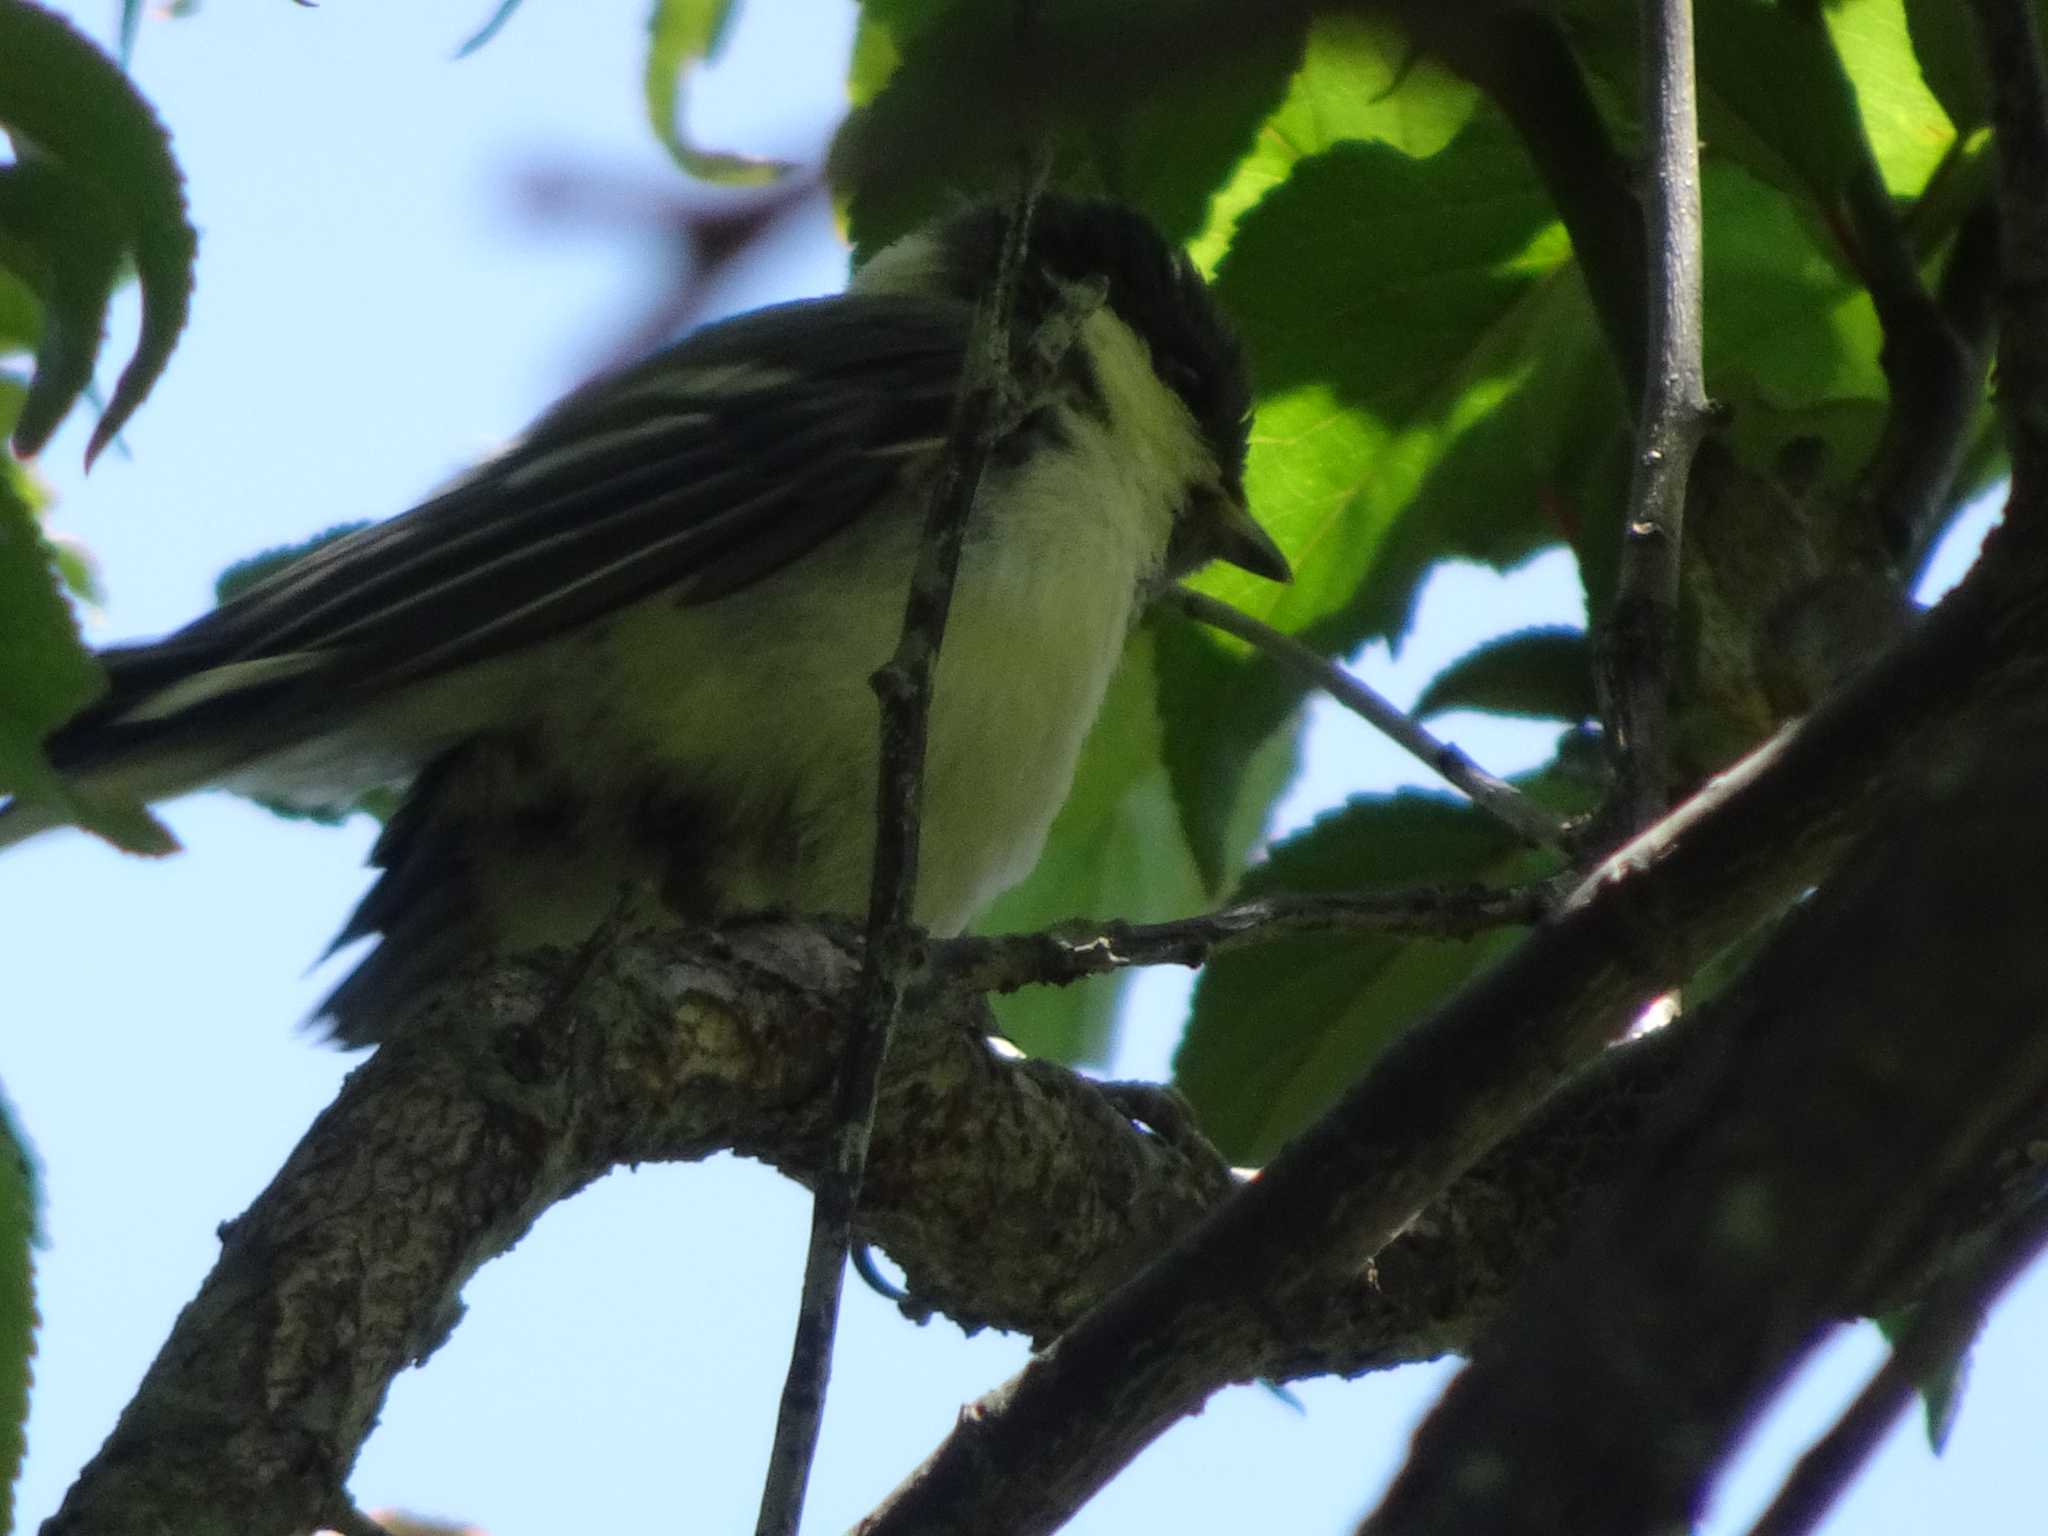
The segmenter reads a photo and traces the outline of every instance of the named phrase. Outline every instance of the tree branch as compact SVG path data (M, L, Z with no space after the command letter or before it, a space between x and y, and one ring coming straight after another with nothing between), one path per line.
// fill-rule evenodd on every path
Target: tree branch
M1354 712L1525 841L1538 847L1565 848L1569 843L1567 822L1523 795L1513 785L1484 770L1455 745L1443 742L1335 661L1227 603L1185 587L1175 585L1161 598L1190 618L1242 639Z
M1645 1002L1683 980L1701 960L1787 905L1825 873L1908 754L1948 730L1991 688L2036 687L2048 660L2047 582L2030 547L1999 537L1981 567L1898 646L1800 726L1787 731L1604 863L1524 945L1396 1044L1324 1119L1297 1139L1249 1186L1042 1354L1010 1388L976 1406L930 1460L870 1519L870 1533L1052 1529L1153 1437L1223 1383L1264 1372L1299 1345L1282 1322L1302 1298L1345 1285L1464 1170L1632 1020Z
M1600 675L1610 743L1618 768L1615 820L1624 832L1641 828L1667 805L1670 753L1668 717L1674 658L1685 494L1692 461L1710 418L1704 387L1701 300L1702 242L1691 0L1644 0L1645 115L1651 152L1648 222L1649 352L1635 442L1635 459L1614 605L1602 635Z
M751 925L724 933L635 933L595 957L564 1002L573 957L543 953L474 972L438 1000L420 1038L386 1048L358 1070L248 1213L223 1227L223 1253L101 1453L81 1476L45 1536L153 1536L233 1509L246 1536L286 1536L327 1518L393 1376L432 1353L458 1314L460 1287L546 1208L617 1165L740 1152L808 1183L830 1140L830 1100L860 949L850 924L828 928ZM1052 1064L1002 1059L981 1041L982 1011L921 988L907 1000L880 1102L859 1230L903 1265L914 1301L905 1312L1021 1331L1047 1343L1230 1192L1213 1161L1140 1129L1093 1084ZM1547 1251L1586 1191L1633 1163L1638 1124L1711 1039L1686 1021L1612 1053L1467 1173L1375 1257L1369 1276L1340 1270L1251 1334L1259 1361L1245 1370L1280 1378L1374 1370L1466 1349L1528 1263ZM2033 1195L2032 1173L2023 1184L1992 1182L1955 1225L1965 1232ZM1885 1305L1909 1298L1939 1257L1927 1255L1886 1283Z
M1971 0L1992 90L1992 117L1997 155L2001 282L1999 374L2014 473L2014 504L2038 509L2048 473L2048 200L2040 192L2048 183L2048 78L2044 78L2040 31L2029 0Z
M543 1209L618 1165L740 1152L810 1182L831 1138L832 1088L860 954L851 924L826 929L757 925L721 933L640 933L583 959L552 951L475 970L433 1002L421 1028L360 1067L246 1215L222 1227L223 1253L99 1456L84 1471L44 1536L194 1530L225 1508L247 1536L284 1536L333 1519L342 1486L394 1375L430 1356L454 1323L467 1277L515 1242ZM910 999L880 1102L860 1230L903 1264L915 1303L905 1310L1051 1338L1230 1191L1215 1162L1139 1129L1093 1083L1053 1065L1001 1058L981 1040L986 1012L956 999ZM1637 1116L1669 1074L1675 1034L1631 1050L1495 1159L1382 1257L1383 1286L1343 1283L1299 1319L1290 1372L1360 1371L1458 1348L1587 1185L1621 1160Z
M1063 985L1096 975L1138 966L1171 965L1199 967L1217 950L1246 946L1300 933L1368 932L1439 938L1465 938L1499 927L1534 924L1550 911L1554 894L1548 884L1514 887L1415 888L1318 897L1282 895L1251 901L1195 917L1148 924L1078 919L1035 933L946 939L932 944L926 965L932 981L959 992L1008 993L1030 985Z
M1893 1422L1929 1381L1956 1363L1981 1331L1993 1304L2048 1244L2048 1200L2037 1197L1981 1242L1971 1260L1945 1277L1918 1307L1885 1363L1831 1429L1800 1460L1775 1499L1751 1529L1750 1536L1803 1536L1814 1528L1876 1450Z
M2048 770L2048 712L2027 699L1932 752L1917 783L1787 921L1723 1006L1719 999L1721 1060L1687 1089L1616 1199L1601 1202L1565 1256L1526 1286L1417 1436L1410 1461L1361 1536L1457 1531L1464 1536L1528 1536L1561 1530L1600 1536L1687 1529L1701 1517L1713 1474L1846 1297L1867 1304L2048 1095L2048 1037L2036 1025L2048 998L2048 956L2037 940L2048 921L2048 824L2038 815L2039 783Z

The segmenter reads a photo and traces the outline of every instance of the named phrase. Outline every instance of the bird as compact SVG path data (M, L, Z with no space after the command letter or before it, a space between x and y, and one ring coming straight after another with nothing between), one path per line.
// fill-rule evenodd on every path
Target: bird
M288 805L332 805L375 786L400 794L370 857L379 874L329 950L377 939L315 1017L345 1047L392 1039L441 981L476 956L584 942L621 912L664 922L866 910L875 833L879 712L869 679L893 652L976 322L1014 214L1007 202L967 203L877 251L840 295L774 305L700 328L660 353L568 395L514 444L409 511L321 543L163 639L103 651L109 691L47 738L50 763L83 793L152 802L219 785ZM1004 420L970 510L930 707L914 920L936 935L955 934L1036 863L1133 624L1156 593L1214 559L1284 582L1288 560L1248 509L1244 483L1253 397L1242 348L1201 272L1145 215L1117 203L1047 192L1036 201L1014 277L1014 337L1068 322L1071 338ZM0 848L61 823L53 808L19 799L0 808Z

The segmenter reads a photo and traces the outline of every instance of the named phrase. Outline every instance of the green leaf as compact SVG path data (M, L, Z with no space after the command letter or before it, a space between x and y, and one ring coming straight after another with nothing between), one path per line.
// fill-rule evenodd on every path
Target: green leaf
M1211 900L1234 880L1252 840L1262 831L1274 800L1285 787L1298 754L1302 689L1299 681L1262 657L1246 657L1227 646L1216 634L1175 612L1159 619L1160 668L1157 707L1164 724L1161 747L1185 838Z
M1960 134L1969 132L1989 123L1990 93L1973 21L1966 9L1943 0L1904 0L1904 15L1910 44L1926 84Z
M1204 969L1176 1066L1176 1084L1197 1109L1205 1132L1234 1163L1259 1164L1330 1105L1406 1029L1519 938L1510 930L1467 941L1417 940L1354 934L1298 937L1227 952ZM1513 835L1463 802L1439 795L1403 791L1394 795L1357 798L1271 850L1270 858L1247 877L1239 894L1340 892L1427 884L1498 883L1534 878L1553 862L1520 846Z
M1072 791L1055 821L1044 854L1027 879L1000 899L976 927L983 932L1030 932L1072 917L1121 917L1140 922L1185 915L1204 905L1203 887L1181 834L1160 754L1160 724L1154 704L1158 655L1154 633L1148 625L1136 631L1084 748ZM1005 1034L1031 1053L1071 1063L1101 1058L1127 975L1110 975L1062 988L1035 988L997 999L997 1016Z
M1930 1451L1937 1456L1942 1454L1960 1411L1962 1395L1968 1379L1972 1350L1967 1344L1952 1357L1934 1368L1918 1384L1923 1408L1925 1432ZM1901 1335L1909 1329L1917 1313L1917 1307L1907 1306L1872 1319L1888 1342L1895 1346Z
M1702 171L1703 212L1715 233L1707 245L1704 275L1705 353L1710 394L1739 413L1754 407L1801 411L1846 400L1885 401L1889 392L1879 358L1883 334L1869 293L1829 261L1784 193L1731 165L1714 165Z
M182 181L163 126L120 68L56 15L24 0L0 3L0 124L16 141L18 153L0 186L0 263L36 293L44 309L37 371L14 435L16 449L26 455L39 449L89 380L107 297L123 262L132 261L142 293L142 320L136 347L88 443L87 465L135 411L162 372L187 316L197 239L185 210Z
M857 24L848 77L848 104L855 109L864 107L877 96L900 65L901 51L891 29L877 20L874 5L863 8Z
M1718 148L1789 191L1803 191L1828 206L1862 163L1864 131L1854 90L1815 8L1796 0L1712 0L1699 27L1703 134Z
M69 607L57 589L51 549L40 533L34 509L22 491L19 466L2 460L6 473L0 473L0 792L58 808L64 816L132 852L163 853L177 846L169 834L138 804L82 794L56 774L42 750L43 737L105 691L105 674L82 644Z
M1896 196L1916 195L1949 151L1956 137L1956 128L1927 84L1916 58L1904 0L1853 0L1819 7L1854 90L1866 136L1887 188Z
M682 82L689 69L716 56L737 10L736 0L656 0L649 21L649 41L643 87L647 115L657 137L683 172L698 179L728 186L757 186L777 180L792 168L785 162L704 149L688 142L681 132Z
M40 1197L33 1154L4 1097L0 1093L0 1532L13 1530L13 1488L25 1455L24 1433L38 1319L34 1296L34 1247L38 1244Z
M51 550L41 536L34 511L23 491L19 467L9 463L0 475L0 791L49 793L59 787L39 747L44 736L104 692L105 675L83 646L69 608L54 587Z
M1382 591L1367 612L1355 607L1390 526L1407 510L1458 439L1525 395L1546 358L1600 344L1569 259L1569 246L1533 173L1504 123L1490 111L1476 118L1446 151L1419 161L1383 144L1344 143L1308 159L1242 219L1217 277L1218 292L1243 333L1260 391L1247 479L1251 503L1281 544L1298 557L1296 582L1285 589L1216 567L1198 584L1290 632L1311 630L1338 650L1399 627L1413 589ZM1444 538L1412 572L1453 551L1511 560L1556 534L1544 503L1545 477L1524 475L1517 501L1479 508L1466 539ZM1537 403L1555 410L1555 380Z
M1916 194L1949 148L1955 131L1923 81L1909 41L1903 0L1702 0L1696 13L1698 87L1703 148L1708 158L1734 164L1804 200L1820 227L1835 217L1842 190L1870 155L1889 191ZM1574 9L1574 37L1582 56L1612 102L1633 119L1639 99L1637 15L1634 7L1592 0Z
M1032 10L1031 30L1020 39L1010 6L870 6L867 20L888 32L896 67L842 127L829 158L827 177L846 205L857 248L867 253L960 201L1014 188L1024 154L1042 145L1051 153L1053 183L1071 191L1111 196L1147 211L1173 236L1183 239L1203 225L1211 196L1232 173L1282 94L1301 54L1304 23L1297 12L1272 13L1219 0L1138 0L1107 7L1094 0L1050 0ZM871 36L857 58L858 78L871 89L888 54Z
M1214 269L1242 215L1290 175L1300 161L1347 140L1382 142L1414 158L1426 158L1447 146L1469 119L1479 100L1478 89L1415 49L1402 28L1387 16L1338 12L1315 16L1308 31L1302 59L1279 106L1261 126L1249 152L1211 202L1205 226L1189 247L1204 271Z
M43 328L41 306L33 291L20 278L0 267L0 354L12 352L33 352L40 342ZM13 416L10 412L10 431Z
M1296 561L1297 581L1285 589L1215 568L1195 583L1333 655L1405 629L1422 576L1441 559L1468 558L1506 567L1560 537L1589 538L1616 517L1627 478L1626 424L1618 378L1564 236L1528 163L1499 116L1486 109L1440 154L1418 161L1384 144L1344 143L1306 159L1240 221L1216 281L1246 340L1260 392L1247 482L1252 506ZM1301 684L1217 641L1196 666L1173 674L1175 693L1166 706L1168 754L1192 845L1209 865L1219 824L1213 799L1299 704Z
M1584 631L1565 627L1525 629L1491 641L1449 665L1426 687L1412 711L1419 719L1458 709L1469 709L1507 715L1578 722L1597 716L1590 643Z
M8 480L13 494L35 514L48 544L53 565L62 587L85 604L104 605L106 595L98 560L89 547L73 537L50 530L48 523L56 502L47 486L29 465L7 455L0 455L0 477ZM26 382L9 372L0 369L0 440L4 440L12 428L26 395Z

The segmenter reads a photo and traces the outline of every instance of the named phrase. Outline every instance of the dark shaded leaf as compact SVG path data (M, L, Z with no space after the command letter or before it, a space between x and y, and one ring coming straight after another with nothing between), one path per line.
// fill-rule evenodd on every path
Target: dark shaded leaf
M1960 1411L1962 1394L1968 1380L1972 1351L1968 1346L1937 1368L1918 1384L1923 1406L1925 1434L1930 1451L1938 1456L1943 1452ZM1917 1308L1907 1307L1872 1319L1888 1341L1895 1345L1914 1320Z
M1457 709L1468 709L1515 716L1580 722L1597 716L1590 643L1584 631L1565 627L1547 627L1519 631L1489 642L1449 665L1426 687L1412 711L1419 719Z
M1973 22L1966 9L1937 0L1904 0L1904 13L1910 42L1924 81L1958 131L1966 134L1989 123L1990 94Z
M1209 1137L1232 1161L1257 1165L1332 1103L1397 1036L1520 936L1509 930L1470 941L1407 940L1356 934L1292 938L1223 954L1205 968L1176 1065L1175 1083L1194 1105ZM1551 867L1545 856L1522 849L1512 834L1458 799L1404 791L1388 797L1358 797L1272 850L1270 858L1243 881L1244 898L1274 891L1315 893L1444 884L1503 883L1535 877Z
M1160 660L1158 707L1164 725L1161 748L1184 834L1211 901L1235 879L1250 839L1260 831L1288 776L1255 771L1256 764L1278 762L1291 766L1297 757L1301 720L1301 684L1262 657L1246 657L1219 636L1179 614L1168 613L1157 622Z
M828 160L828 179L846 204L856 247L870 251L961 201L1014 187L1024 155L1043 145L1052 155L1052 181L1072 191L1108 195L1147 211L1173 236L1184 239L1203 225L1212 193L1230 176L1283 92L1302 49L1303 20L1295 10L1273 13L1215 0L1138 0L1112 7L1089 0L1055 0L1031 9L1031 31L1020 36L1010 6L870 6L856 74L868 96L842 128ZM894 68L874 87L893 54ZM887 30L887 49L872 32Z

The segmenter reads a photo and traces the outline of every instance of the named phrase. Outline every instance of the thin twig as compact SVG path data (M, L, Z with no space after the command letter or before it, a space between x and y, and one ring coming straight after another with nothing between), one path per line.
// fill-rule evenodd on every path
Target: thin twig
M933 979L957 990L1008 993L1029 985L1061 985L1128 967L1162 965L1201 966L1215 951L1309 933L1362 932L1445 939L1463 938L1501 927L1534 924L1549 911L1553 892L1547 884L1512 887L1427 887L1327 896L1278 896L1244 903L1194 917L1148 924L1078 919L1035 933L950 939L932 946L927 969Z
M1650 823L1667 805L1669 748L1668 708L1675 646L1684 501L1690 466L1709 419L1702 360L1700 191L1690 0L1646 0L1644 9L1645 111L1651 146L1649 215L1649 351L1616 595L1603 645L1600 671L1606 717L1619 774L1616 808L1627 832Z
M2048 483L2048 195L2048 79L2044 74L2039 26L2030 0L1972 0L1992 91L1992 116L1997 154L2001 260L2001 306L1998 366L2001 402L2005 408L2015 484L2014 509L2022 507Z
M958 404L936 476L899 642L891 659L871 678L881 709L876 840L866 930L866 953L851 1033L836 1087L831 1158L817 1181L800 1308L757 1525L757 1536L796 1536L819 1432L855 1209L870 1147L877 1090L905 983L921 959L922 938L913 924L926 745L933 678L947 620L967 521L994 438L1009 418L1009 343L1015 292L1043 170L1035 167L1022 180L990 291L970 339Z
M1456 746L1440 740L1377 692L1337 664L1287 635L1218 599L1177 585L1163 596L1190 618L1240 638L1318 686L1346 708L1352 710L1524 840L1535 845L1566 850L1570 840L1568 824L1474 762Z
M1774 1500L1750 1530L1750 1536L1805 1536L1831 1508L1929 1377L1953 1363L1978 1335L1993 1304L2048 1243L2048 1199L2038 1199L1988 1240L1971 1265L1953 1272L1918 1306L1886 1361L1832 1428L1801 1457Z

